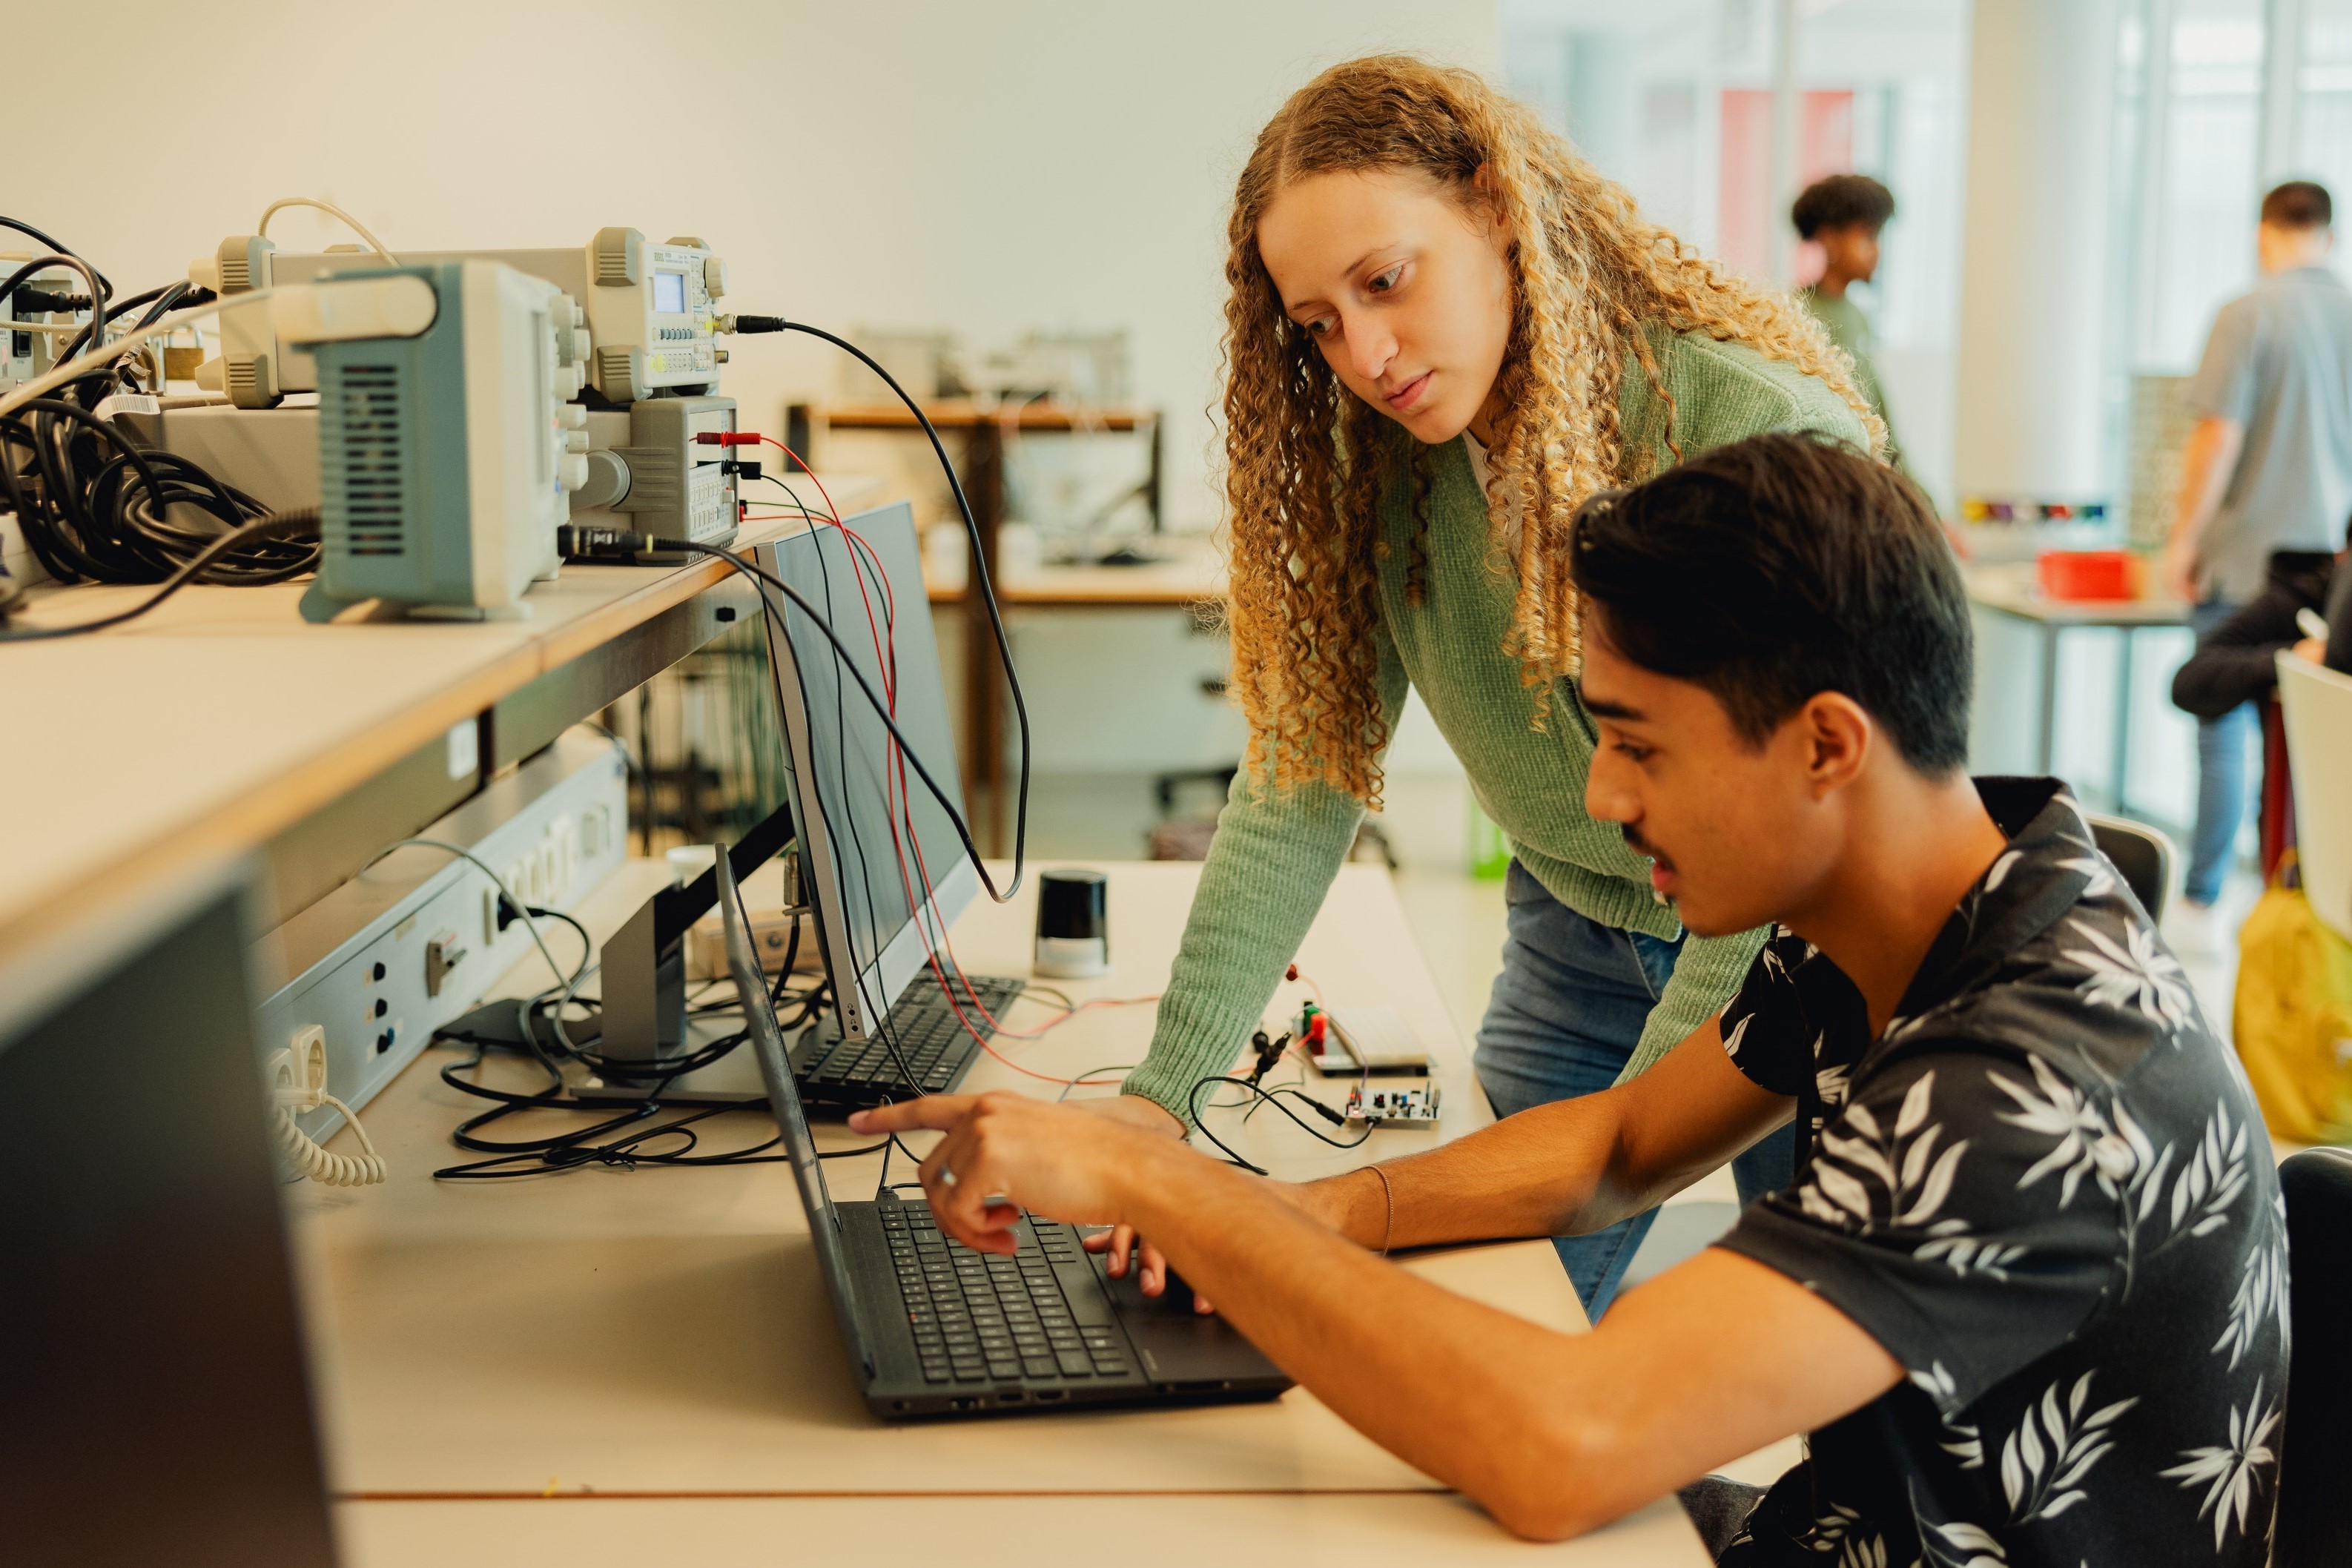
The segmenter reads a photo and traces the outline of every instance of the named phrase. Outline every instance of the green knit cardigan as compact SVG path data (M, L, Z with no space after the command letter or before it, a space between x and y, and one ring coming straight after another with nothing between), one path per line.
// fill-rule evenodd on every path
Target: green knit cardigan
M1517 575L1489 564L1489 515L1462 441L1433 450L1423 603L1408 602L1404 577L1412 517L1402 486L1382 498L1378 650L1380 695L1391 732L1412 685L1464 766L1477 802L1507 836L1515 857L1560 902L1601 924L1671 939L1681 930L1673 910L1654 900L1645 862L1626 846L1616 825L1594 822L1581 804L1597 731L1567 681L1537 698L1551 703L1550 722L1537 729L1517 660L1506 653ZM1146 1061L1125 1080L1124 1092L1147 1097L1189 1123L1188 1095L1202 1078L1228 1071L1263 1014L1349 850L1364 810L1351 796L1319 782L1276 793L1243 770L1221 814ZM1766 431L1811 429L1863 443L1855 413L1825 383L1738 343L1644 329L1674 404L1675 434L1685 456ZM1737 990L1761 944L1762 931L1685 942L1624 1073L1638 1074L1717 1012ZM1666 443L1668 410L1637 364L1628 362L1619 404L1630 450L1649 450L1661 469L1675 461Z

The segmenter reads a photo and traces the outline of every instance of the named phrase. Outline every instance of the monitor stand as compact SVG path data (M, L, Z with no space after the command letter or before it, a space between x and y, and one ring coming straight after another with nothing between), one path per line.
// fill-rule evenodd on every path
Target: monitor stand
M719 1061L674 1080L658 1095L665 1106L739 1105L764 1104L767 1097L755 1058L747 1045ZM653 1084L642 1082L613 1082L593 1076L574 1085L573 1095L578 1101L614 1103L645 1100Z
M601 999L599 1054L608 1060L629 1061L636 1068L626 1081L608 1082L593 1077L575 1088L577 1097L612 1102L643 1099L657 1082L662 1063L687 1058L723 1031L697 1023L688 1009L684 940L690 925L715 904L717 883L714 868L682 887L665 887L647 898L600 947ZM660 1092L665 1104L742 1104L765 1103L766 1093L753 1052L740 1049L709 1066L673 1080ZM738 883L784 850L791 839L793 820L789 807L781 806L725 851Z
M755 1053L747 1040L719 1061L672 1080L658 1096L664 1105L763 1105L769 1098ZM572 1092L578 1100L614 1103L644 1100L653 1091L659 1080L634 1076L625 1081L611 1081L593 1075L574 1084ZM686 1040L677 1050L664 1054L679 1061L739 1028L728 1019L706 1024L697 1020L688 1025ZM657 1070L659 1056L646 1065L648 1070Z

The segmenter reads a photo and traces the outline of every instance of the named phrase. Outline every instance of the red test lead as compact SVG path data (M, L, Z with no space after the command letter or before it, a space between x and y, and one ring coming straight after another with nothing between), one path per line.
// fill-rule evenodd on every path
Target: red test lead
M718 431L696 433L694 442L698 444L730 447L758 444L765 438L758 433Z

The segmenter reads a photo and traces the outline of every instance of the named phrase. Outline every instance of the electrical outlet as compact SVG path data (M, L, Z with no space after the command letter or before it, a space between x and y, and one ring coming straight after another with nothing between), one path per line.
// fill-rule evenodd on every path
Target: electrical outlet
M319 1106L327 1086L327 1061L324 1027L313 1024L296 1029L287 1047L275 1053L268 1064L267 1073L275 1103L291 1110L306 1111Z

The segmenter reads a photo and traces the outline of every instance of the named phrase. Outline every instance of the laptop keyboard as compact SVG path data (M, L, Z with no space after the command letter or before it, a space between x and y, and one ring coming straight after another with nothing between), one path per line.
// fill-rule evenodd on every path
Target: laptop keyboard
M1055 1271L1055 1264L1081 1261L1079 1238L1068 1226L1033 1218L1027 1225L1036 1241L1009 1257L976 1251L940 1233L928 1206L885 1204L878 1210L926 1384L1061 1381L1127 1376L1131 1369L1120 1335L1109 1323L1081 1323L1074 1317Z
M943 1091L958 1081L978 1048L973 1030L984 1038L995 1033L987 1018L1000 1016L1025 988L1021 979L977 976L950 976L962 1016L951 1006L937 977L927 969L911 982L889 1012L888 1034L897 1051L879 1038L868 1041L821 1040L797 1070L800 1082L812 1098L831 1102L847 1098L870 1101ZM917 1082L909 1090L900 1071L900 1061ZM981 1005L974 1008L967 985Z

